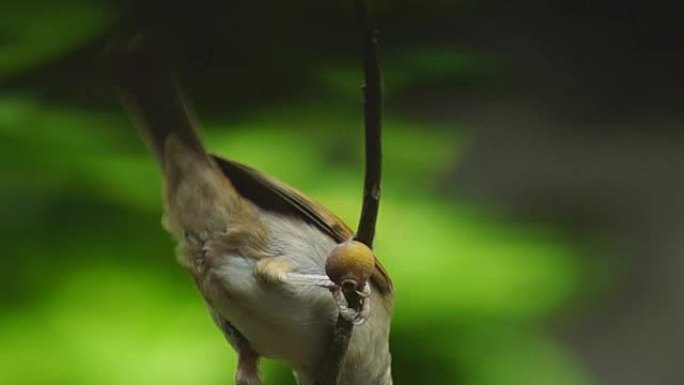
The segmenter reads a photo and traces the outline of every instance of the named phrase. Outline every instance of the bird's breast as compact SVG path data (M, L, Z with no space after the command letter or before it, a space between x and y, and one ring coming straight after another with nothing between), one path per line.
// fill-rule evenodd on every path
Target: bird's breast
M255 260L240 256L226 255L222 264L209 269L210 280L221 286L216 289L208 300L215 309L247 338L253 350L263 356L282 360L297 368L306 367L321 348L334 319L335 306L327 290L315 287L295 288L260 281L254 276Z
M226 244L225 239L209 239L204 243L202 267L196 272L202 276L196 278L198 285L209 305L236 328L249 342L253 350L263 356L281 360L297 369L305 369L318 358L322 351L336 319L337 307L329 291L324 288L313 286L297 286L286 283L265 282L256 277L256 264L259 258L286 257L294 273L324 274L324 264L328 252L335 245L334 241L311 226L297 219L263 212L260 216L268 226L266 230L266 243L258 254L252 253L253 248L242 249L232 244ZM231 242L240 243L241 239L231 236Z

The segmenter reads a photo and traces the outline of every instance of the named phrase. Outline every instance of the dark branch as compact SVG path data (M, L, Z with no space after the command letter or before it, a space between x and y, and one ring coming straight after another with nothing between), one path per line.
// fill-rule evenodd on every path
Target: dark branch
M363 204L358 228L355 239L366 244L372 248L374 238L380 198L382 153L381 148L381 129L382 107L381 80L380 68L377 51L377 31L370 20L365 0L355 0L363 49L363 61L365 81L363 88L365 139L365 171Z
M358 20L361 42L363 49L363 62L365 82L363 89L365 140L365 172L363 202L358 230L354 238L372 248L374 238L380 198L381 166L381 120L382 110L381 77L377 51L377 32L369 17L366 0L354 0ZM344 359L351 337L354 325L339 316L334 331L327 356L325 360L326 369L319 385L337 385ZM360 310L362 300L354 290L346 291L343 291L349 307Z

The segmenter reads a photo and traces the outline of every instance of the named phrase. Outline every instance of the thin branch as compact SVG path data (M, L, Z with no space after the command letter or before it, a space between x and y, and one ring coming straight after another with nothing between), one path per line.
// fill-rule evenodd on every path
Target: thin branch
M365 140L365 172L362 210L357 233L354 238L372 248L374 238L380 198L381 168L381 126L382 108L381 77L377 51L377 31L370 21L366 0L354 0L359 25L360 37L363 50L363 63L365 82L363 89ZM326 367L319 385L337 385L344 359L351 337L354 325L350 322L338 316L328 353L325 362ZM354 290L343 290L348 306L357 310L361 308L362 300Z
M382 157L381 138L382 101L380 68L377 51L377 32L370 19L365 0L355 0L363 49L363 61L365 81L363 88L365 139L365 171L363 204L358 228L355 239L367 245L372 248L374 237L380 199L381 171Z

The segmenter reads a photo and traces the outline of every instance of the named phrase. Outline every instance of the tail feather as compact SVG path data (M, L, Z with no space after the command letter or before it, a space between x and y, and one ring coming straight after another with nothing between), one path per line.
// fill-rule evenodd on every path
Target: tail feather
M142 36L128 42L125 47L119 52L116 84L123 95L123 101L137 123L138 128L162 167L165 163L165 147L169 137L173 135L185 145L202 156L206 156L202 143L197 134L196 124L189 107L176 83L171 70L167 67L152 39L147 36Z
M165 222L168 229L181 239L185 233L201 233L205 231L221 231L242 221L244 217L243 205L231 182L221 171L205 150L197 134L195 121L165 61L148 38L143 37L141 41L133 41L126 44L125 49L117 48L115 81L123 96L123 101L136 123L141 134L156 157L164 175L166 210Z
M124 90L124 102L136 121L140 132L147 142L161 166L165 164L165 154L164 150L169 137L173 135L187 146L202 156L206 156L204 148L197 134L194 121L191 117L188 109L175 85L172 83L166 86L152 85L148 89L141 88L130 90Z

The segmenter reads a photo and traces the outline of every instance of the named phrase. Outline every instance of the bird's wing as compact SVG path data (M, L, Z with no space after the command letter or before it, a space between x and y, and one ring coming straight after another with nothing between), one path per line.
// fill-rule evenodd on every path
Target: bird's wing
M291 187L250 167L215 156L213 157L223 172L231 181L239 194L261 208L287 215L293 215L313 225L339 243L348 240L353 236L353 232L342 220L321 204L307 197L302 193ZM391 280L386 270L376 257L374 272L370 278L380 292L385 295L391 295L393 289Z

